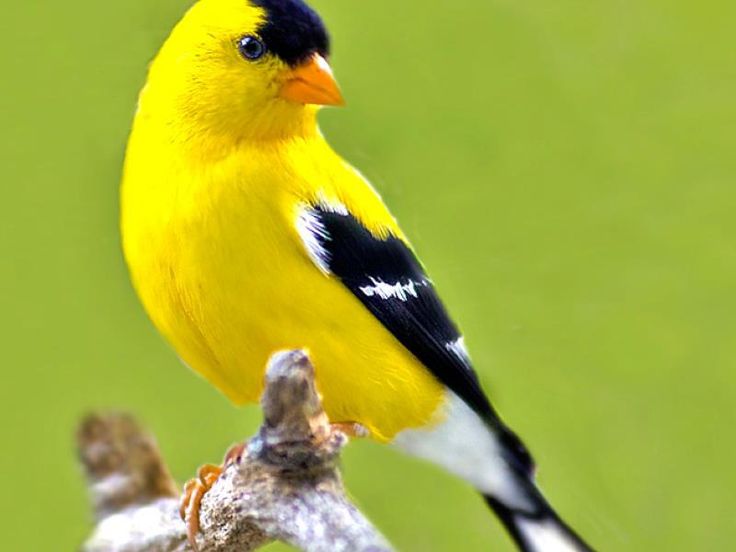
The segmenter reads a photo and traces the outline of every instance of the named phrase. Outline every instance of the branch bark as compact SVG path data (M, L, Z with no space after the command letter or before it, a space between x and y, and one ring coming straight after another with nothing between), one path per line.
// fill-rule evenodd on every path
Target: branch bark
M200 510L202 531L197 548L202 552L242 552L256 549L274 540L283 541L307 552L348 551L381 552L392 550L387 541L347 498L337 466L340 451L348 438L330 425L315 387L313 368L305 354L297 351L274 354L267 370L265 391L261 401L264 417L259 433L249 441L240 460L228 467L205 496ZM179 492L164 463L154 440L128 414L91 415L82 424L78 433L78 445L88 480L97 523L92 536L83 546L83 552L183 552L192 550L187 540L185 525L179 516Z

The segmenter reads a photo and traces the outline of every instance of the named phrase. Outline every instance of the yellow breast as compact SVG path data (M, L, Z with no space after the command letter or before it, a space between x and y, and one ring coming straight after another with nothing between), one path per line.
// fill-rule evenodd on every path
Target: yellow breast
M443 395L443 388L417 360L378 322L340 282L321 273L310 259L294 226L298 207L321 196L340 200L376 235L390 230L401 235L394 221L372 188L353 170L337 157L321 138L294 141L280 146L244 147L216 160L194 161L134 133L129 148L122 194L122 224L124 249L135 286L152 320L185 362L238 404L254 401L261 395L264 366L273 351L290 348L307 348L311 354L327 413L333 421L356 421L366 426L377 439L388 440L404 428L421 426L431 421Z

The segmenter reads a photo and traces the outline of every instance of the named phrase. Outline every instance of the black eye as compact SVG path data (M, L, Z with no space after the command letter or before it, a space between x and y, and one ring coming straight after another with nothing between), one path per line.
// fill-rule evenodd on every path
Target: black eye
M238 46L241 55L247 59L253 61L260 59L266 52L266 47L262 41L256 37L251 35L247 35L240 39Z

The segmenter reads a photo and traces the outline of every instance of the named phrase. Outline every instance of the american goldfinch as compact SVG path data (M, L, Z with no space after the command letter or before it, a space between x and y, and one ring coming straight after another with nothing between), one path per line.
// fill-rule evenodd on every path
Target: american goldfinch
M521 549L536 551L589 550L579 537L555 514L534 483L534 462L521 441L500 419L482 390L460 334L401 229L372 186L328 145L315 122L320 107L344 103L328 62L331 44L321 18L301 0L198 0L177 25L154 60L140 98L127 150L122 188L122 233L125 254L135 288L152 320L185 362L237 404L257 401L262 390L263 372L269 356L281 349L307 348L314 364L325 408L332 421L364 427L372 438L438 464L470 483L483 495Z

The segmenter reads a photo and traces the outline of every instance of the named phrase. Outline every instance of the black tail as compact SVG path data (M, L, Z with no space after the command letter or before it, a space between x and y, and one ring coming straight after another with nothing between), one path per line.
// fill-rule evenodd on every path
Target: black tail
M593 552L592 548L581 539L556 513L535 488L533 493L535 504L534 513L509 508L491 496L484 496L487 503L499 518L520 550L524 552Z

